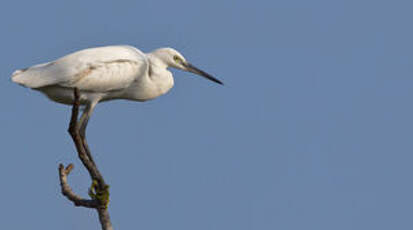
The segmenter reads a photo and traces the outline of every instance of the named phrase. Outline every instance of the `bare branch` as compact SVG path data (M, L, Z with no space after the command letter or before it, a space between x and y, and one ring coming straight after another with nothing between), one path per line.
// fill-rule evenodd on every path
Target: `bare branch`
M60 182L62 193L68 199L73 202L75 206L80 206L90 208L97 208L101 205L96 200L86 199L83 198L74 193L69 185L67 181L67 177L70 173L73 168L73 164L69 164L65 169L62 163L59 166L59 174Z
M78 123L78 117L80 102L79 91L76 87L74 90L74 102L68 131L72 138L78 152L78 156L89 173L92 180L92 186L89 192L90 199L85 199L75 194L72 190L67 181L67 177L73 168L73 164L69 164L65 169L61 163L59 166L59 176L62 193L67 199L71 201L77 206L96 209L98 213L100 222L103 230L113 230L107 208L109 200L109 187L105 182L92 157L86 141L86 137L82 137L79 132L81 124Z
M79 132L80 125L77 121L78 113L80 104L79 91L76 87L74 90L74 103L72 109L72 114L70 122L68 131L70 134L76 147L79 157L85 167L88 171L90 175L92 180L96 180L100 189L104 189L105 185L106 185L102 175L97 168L90 153L90 151L85 141L83 141L87 138L82 138Z
M98 212L99 220L101 224L102 228L102 230L113 230L113 228L110 219L109 213L106 208L98 208L97 210Z

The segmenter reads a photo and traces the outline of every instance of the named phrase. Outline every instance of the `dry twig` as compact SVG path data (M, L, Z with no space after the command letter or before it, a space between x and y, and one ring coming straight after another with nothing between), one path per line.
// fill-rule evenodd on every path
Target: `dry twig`
M74 103L72 109L72 113L68 131L72 138L81 161L89 173L92 181L92 186L89 192L91 199L85 199L74 193L67 181L67 177L73 168L73 164L69 164L66 168L61 164L59 166L59 175L62 194L69 200L73 202L75 206L79 206L83 207L96 209L98 213L100 222L103 230L113 230L107 208L109 200L109 187L105 182L93 159L87 144L85 136L80 135L79 128L80 130L80 125L78 122L78 114L80 103L79 92L76 87L74 90Z

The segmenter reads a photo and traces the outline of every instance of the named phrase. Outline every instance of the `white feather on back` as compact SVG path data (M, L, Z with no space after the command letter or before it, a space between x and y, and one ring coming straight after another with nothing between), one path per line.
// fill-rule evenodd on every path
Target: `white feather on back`
M13 73L12 80L15 82L30 88L37 88L54 85L72 88L76 87L81 90L85 90L97 92L103 92L121 89L128 87L138 76L142 76L148 71L149 65L145 55L136 48L129 46L109 46L86 49L78 51L58 59L52 62L36 65L24 70L18 70Z

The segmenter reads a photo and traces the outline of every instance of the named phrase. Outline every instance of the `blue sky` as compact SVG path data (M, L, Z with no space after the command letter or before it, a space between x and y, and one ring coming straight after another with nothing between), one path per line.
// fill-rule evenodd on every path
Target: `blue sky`
M60 194L57 170L58 163L75 163L75 169L69 179L75 191L85 196L90 182L75 153L67 129L70 107L53 103L39 93L14 84L8 79L14 70L54 59L79 49L97 46L119 44L133 45L146 52L165 46L175 47L190 61L225 82L223 87L191 74L173 70L176 85L169 93L153 101L143 103L116 101L99 104L88 127L89 143L101 170L111 187L110 211L114 229L196 229L201 230L346 229L412 229L413 185L412 181L413 141L413 110L411 104L413 96L413 33L411 29L413 3L409 1L332 0L257 1L21 1L3 1L0 11L1 41L0 86L2 153L0 157L0 211L2 229L100 229L94 211L75 207Z

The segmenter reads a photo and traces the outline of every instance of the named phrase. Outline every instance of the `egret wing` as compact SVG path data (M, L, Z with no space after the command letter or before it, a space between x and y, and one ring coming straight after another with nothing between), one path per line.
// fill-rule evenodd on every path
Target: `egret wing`
M134 47L126 46L107 46L82 50L63 57L55 61L34 66L27 69L16 71L12 76L13 81L31 88L38 88L53 85L57 85L71 88L76 87L81 90L85 90L99 92L105 92L113 90L119 90L128 87L133 81L147 73L149 67L146 55Z

